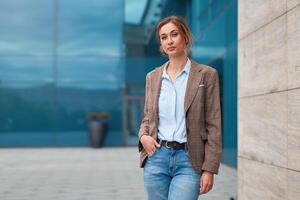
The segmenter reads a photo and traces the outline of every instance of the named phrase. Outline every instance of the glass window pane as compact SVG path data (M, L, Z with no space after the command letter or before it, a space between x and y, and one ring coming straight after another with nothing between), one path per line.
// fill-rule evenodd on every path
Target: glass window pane
M14 0L0 1L0 36L1 34L0 43L0 55L48 55L52 54L53 46L54 22L54 1L46 1L28 0L24 1Z
M52 65L53 57L45 56L2 56L0 62L0 80L3 84L8 81L42 81L53 82L54 77L53 76L53 72Z
M122 35L124 10L123 0L97 1L89 1L89 4L84 0L79 0L75 1L71 0L61 0L59 3L59 44L58 53L62 56L96 55L109 56L120 56L122 48Z
M115 58L93 57L59 57L58 66L58 79L59 83L63 82L64 83L81 81L82 82L97 82L101 84L105 87L106 86L110 88L113 87L121 87L123 80L123 75L122 64L119 58Z

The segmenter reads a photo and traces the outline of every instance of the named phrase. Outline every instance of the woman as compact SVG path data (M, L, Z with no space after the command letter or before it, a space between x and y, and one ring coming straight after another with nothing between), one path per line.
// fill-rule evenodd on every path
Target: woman
M198 194L204 194L212 189L214 174L218 174L222 150L221 141L221 117L219 93L219 84L217 71L211 67L196 63L188 58L188 54L192 41L192 36L191 32L183 18L176 16L169 16L158 23L156 30L161 52L169 57L169 61L147 74L146 81L146 88L144 114L139 133L140 166L144 168L144 183L147 194L149 200L162 200L166 199L183 200L189 200L198 199Z

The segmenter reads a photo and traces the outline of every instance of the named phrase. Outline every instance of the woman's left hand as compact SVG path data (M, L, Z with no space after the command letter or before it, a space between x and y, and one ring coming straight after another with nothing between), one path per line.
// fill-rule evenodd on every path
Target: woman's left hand
M201 174L200 187L200 194L204 194L208 192L212 189L213 185L213 182L214 174L208 171L203 171L202 176Z

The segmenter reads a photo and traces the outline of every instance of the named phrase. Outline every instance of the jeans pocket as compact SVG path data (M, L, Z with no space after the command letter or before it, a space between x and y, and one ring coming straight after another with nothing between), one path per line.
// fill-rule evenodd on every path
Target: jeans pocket
M159 148L156 147L156 148L153 154L152 155L148 155L148 158L152 158L154 155L155 157L155 155L157 152Z
M191 164L191 161L189 153L187 150L184 150L184 153L186 157L186 161Z

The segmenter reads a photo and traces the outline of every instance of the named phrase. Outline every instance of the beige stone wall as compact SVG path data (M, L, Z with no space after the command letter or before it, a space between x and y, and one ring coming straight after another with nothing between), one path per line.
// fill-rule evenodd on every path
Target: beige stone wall
M300 0L239 0L238 5L238 111L238 200L255 200L281 199L293 200L300 199Z

